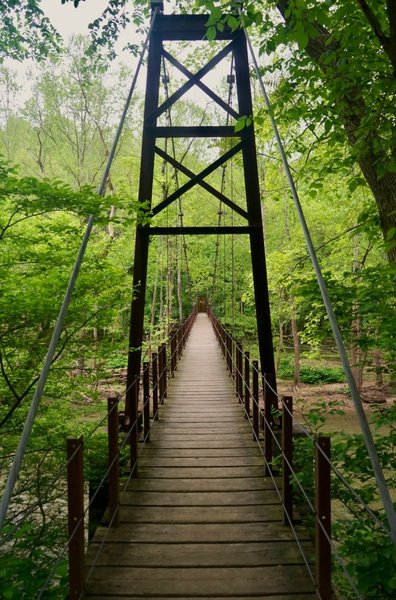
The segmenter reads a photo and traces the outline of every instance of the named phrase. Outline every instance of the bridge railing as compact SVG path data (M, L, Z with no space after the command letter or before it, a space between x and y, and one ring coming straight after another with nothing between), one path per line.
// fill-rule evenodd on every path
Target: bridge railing
M135 423L130 423L126 429L124 418L120 420L118 410L119 398L108 398L107 426L108 436L108 466L99 485L108 484L108 509L107 520L109 528L118 526L120 516L120 501L130 479L137 471L140 454L150 439L151 420L158 420L159 405L164 404L167 394L168 380L175 375L178 361L181 357L197 313L195 309L184 322L172 326L167 342L160 345L157 352L151 353L148 360L142 363L140 376L138 416ZM90 575L99 556L104 540L93 561L90 571L87 573L84 564L85 547L84 516L89 506L84 509L83 502L82 466L83 440L68 440L68 447L72 450L68 452L70 477L68 481L69 509L69 543L68 547L69 563L69 598L80 598L83 593L85 582ZM124 448L130 443L134 430L139 436L140 450L133 464L129 464L129 475L123 485L123 490L120 489L120 456ZM121 431L125 434L120 443L119 436ZM74 448L80 448L76 453Z
M358 599L362 596L350 574L344 561L331 537L331 477L336 477L360 505L376 528L380 528L391 538L390 533L375 513L352 487L332 462L329 436L312 434L297 421L293 413L293 397L279 395L272 389L272 395L278 399L278 409L266 403L266 390L270 384L265 373L260 372L258 361L251 360L248 352L243 352L242 346L225 328L209 307L208 312L230 375L233 379L237 399L243 406L246 418L250 422L253 438L258 444L263 457L266 475L271 477L283 508L284 524L292 529L307 569L321 599L328 600L332 599L332 560L336 560ZM307 474L296 469L295 442L297 438L308 438L312 449L314 470L313 489L302 482ZM296 526L302 519L294 514L297 498L299 512L310 519L314 527L313 537L315 557L314 569L301 544Z
M56 556L48 568L47 576L34 597L37 600L48 596L49 590L52 594L59 584L66 566L68 573L69 599L83 598L84 585L99 557L103 543L100 546L88 572L85 566L85 554L87 546L87 526L91 510L104 490L107 498L107 509L103 518L110 530L118 525L120 517L120 503L131 477L137 472L139 458L146 445L150 440L151 421L158 419L159 406L166 401L168 382L177 369L177 362L181 357L197 313L196 309L183 322L173 326L166 342L161 344L156 352L152 352L142 364L139 376L139 392L138 415L135 422L126 424L124 411L119 409L124 400L119 397L108 398L106 414L93 424L88 434L82 437L67 440L67 458L52 481L52 486L60 484L66 488L67 504L68 533L65 537L64 547L56 549ZM90 443L97 438L97 433L107 436L107 454L99 481L95 481L95 488L87 501L88 483L84 475L84 455L96 446ZM7 535L0 541L5 545L9 544L23 525L26 518L33 512L29 511L18 522L7 526ZM139 452L133 463L126 464L131 453L128 449L134 432L138 432ZM126 473L126 478L120 486L120 471ZM68 566L64 562L68 555Z

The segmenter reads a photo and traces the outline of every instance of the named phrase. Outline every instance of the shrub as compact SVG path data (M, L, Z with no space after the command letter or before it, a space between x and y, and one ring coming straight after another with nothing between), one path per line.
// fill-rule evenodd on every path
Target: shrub
M345 377L341 367L318 366L312 366L302 365L300 373L301 383L312 384L341 383L345 382ZM293 379L294 373L294 368L289 358L285 360L281 360L277 375L282 379Z
M346 568L360 593L365 600L388 600L396 598L396 548L394 544L378 523L371 519L357 498L340 479L333 474L332 481L332 499L337 501L342 507L342 512L333 514L332 536L339 556L343 557ZM378 492L367 450L361 434L350 434L338 432L332 435L331 454L333 463L350 485L371 508L376 517L389 529L385 515L378 496ZM378 408L372 416L374 431L374 438L381 463L386 475L391 494L396 488L396 479L394 467L396 458L396 404L386 409ZM314 487L313 443L309 437L298 437L295 441L294 465L300 482L309 498L313 503ZM338 561L334 559L333 582L339 597L347 600L356 598L355 592ZM304 415L310 426L311 433L318 433L328 412L328 406L318 404ZM306 503L295 480L293 485L297 507L308 529L312 532L313 518L311 514L306 508ZM335 404L331 409L339 411Z

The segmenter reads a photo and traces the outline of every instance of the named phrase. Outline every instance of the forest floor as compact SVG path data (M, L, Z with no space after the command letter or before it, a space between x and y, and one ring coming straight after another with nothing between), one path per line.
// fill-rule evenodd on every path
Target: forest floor
M325 429L342 430L351 433L360 431L355 408L346 383L336 383L315 385L311 384L301 384L295 392L291 382L285 381L279 381L278 392L284 395L292 395L294 399L295 411L301 416L311 410L316 410L320 404L331 407L331 409L340 409L344 415L331 414L327 416ZM387 384L379 390L373 382L368 381L363 384L361 395L368 418L379 406L385 408L396 402L396 389Z

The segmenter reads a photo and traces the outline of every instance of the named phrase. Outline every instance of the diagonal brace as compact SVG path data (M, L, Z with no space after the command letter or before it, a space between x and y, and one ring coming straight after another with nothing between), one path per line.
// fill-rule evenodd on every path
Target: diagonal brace
M154 216L159 213L173 202L179 198L195 185L200 183L205 178L240 151L243 146L243 142L240 142L213 163L207 167L197 175L196 175L189 181L153 208L151 214Z
M201 69L186 82L159 107L149 116L146 122L155 121L159 116L165 112L178 100L203 77L210 71L233 50L233 42L231 42L214 57Z
M237 112L222 99L205 84L201 80L197 80L195 84L222 108L227 112L234 118L238 120L240 116L238 112ZM183 74L190 79L194 77L194 74L181 64L178 60L165 50L164 49L162 53L165 58Z
M241 216L246 219L248 219L248 213L235 203L215 188L205 181L201 180L196 182L199 185ZM155 152L162 158L171 164L173 167L189 177L190 179L194 179L196 175L181 163L169 155L161 149L155 146Z

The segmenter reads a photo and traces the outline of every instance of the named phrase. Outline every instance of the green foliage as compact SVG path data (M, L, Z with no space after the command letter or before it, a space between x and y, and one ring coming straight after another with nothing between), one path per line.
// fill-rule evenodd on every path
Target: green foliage
M103 414L100 386L111 368L125 367L131 279L132 221L148 215L134 200L137 185L130 180L136 170L139 141L135 133L139 102L134 105L118 159L111 174L112 197L103 201L92 192L113 136L115 100L123 97L127 72L111 88L102 85L108 67L92 49L114 57L113 42L130 19L140 26L148 3L135 2L129 9L122 0L109 0L108 10L90 25L94 46L76 39L65 53L66 63L46 65L34 83L32 97L22 111L2 109L1 142L7 156L24 163L23 177L9 165L1 162L0 219L3 233L0 272L4 292L0 301L2 374L0 389L0 413L7 423L2 430L3 455L12 455L33 387L88 213L98 217L92 246L87 256L36 425L21 487L30 502L55 500L47 491L63 457L63 447L52 457L43 446L62 445L67 434L89 434L91 419ZM394 366L394 270L383 261L384 246L379 242L380 219L355 162L373 151L376 174L392 173L391 147L394 91L389 67L357 7L336 1L330 13L326 2L287 2L286 23L271 12L275 2L245 3L244 25L254 24L262 50L272 54L266 70L274 74L273 105L287 149L344 336L349 342L354 307L359 306L361 325L358 343L369 358L374 351L382 351L385 371ZM230 331L258 356L251 343L255 336L254 295L247 240L229 238L222 240L215 268L216 246L207 239L189 239L189 274L184 264L183 245L159 238L151 243L146 312L147 347L156 348L181 308L175 290L166 297L169 281L175 286L177 268L184 289L181 294L184 311L189 304L187 278L191 278L192 298L209 296ZM283 337L290 339L290 319L296 318L302 339L314 349L329 343L329 329L306 257L306 252L274 150L265 110L254 120L259 127L258 148L266 160L260 164L265 192L266 245L275 342L282 352ZM42 582L43 565L62 537L54 522L39 544L33 543L27 527L6 568L15 571L14 597L25 587L32 596L29 570ZM375 500L368 460L359 438L355 438L332 443L339 462L352 478L359 477L358 486L367 501ZM46 38L45 21L33 24L32 31L43 35L45 46L18 46L23 29L14 27L26 2L4 2L0 14L15 8L15 22L3 21L4 31L12 31L13 38L0 37L0 50L15 39L14 55L45 55L58 41ZM361 520L355 533L346 522L338 526L352 574L358 580L364 576L364 561L360 562L363 539L368 539ZM217 223L217 208L195 193L183 197L184 223ZM205 2L197 10L211 10L207 37L212 40L226 24L235 31L240 24L229 3ZM181 140L175 140L175 149L195 173L221 146L198 141L188 156ZM90 439L88 446L87 477L98 480L104 472L105 440L101 434ZM303 364L302 381L318 384L344 380L340 369ZM321 64L316 64L305 55L317 37L318 25L332 29ZM243 174L236 159L224 192L243 206ZM298 462L304 486L312 484L312 449L298 441ZM355 131L353 148L348 152L344 128L352 105L357 122L361 116L359 98L367 109ZM175 181L156 165L154 199L158 203ZM177 115L183 123L204 123L208 115L179 102ZM374 534L369 562L376 570L388 551L384 540L379 549ZM391 471L393 456L387 437L378 441L385 467ZM159 224L178 223L179 207L171 206L158 220ZM315 432L324 424L323 406L313 407L310 419ZM4 75L5 98L18 92L11 79ZM366 594L392 593L375 582ZM237 120L236 131L251 125L251 115ZM290 363L282 362L279 375L293 377ZM280 65L278 50L289 44L285 66ZM360 272L353 271L351 256L362 261ZM224 210L222 224L238 223ZM340 487L337 496L355 512ZM28 3L37 16L38 1ZM390 227L387 242L392 245L394 231ZM207 180L219 187L215 174ZM85 426L77 425L79 417L89 423ZM353 94L357 84L362 96ZM38 171L43 178L29 177Z
M54 553L54 548L59 548L61 531L48 533L48 529L39 528L34 521L25 521L13 538L13 543L11 548L2 551L0 573L0 596L5 600L30 600L36 597L47 580L49 568L54 567L54 575L51 585L43 595L46 600L62 600L67 593L68 584L67 577L67 562L64 558L58 561ZM6 525L1 532L2 537L12 534L12 528Z
M342 368L338 367L332 367L317 365L313 366L305 365L301 365L301 383L320 385L321 384L345 382L345 377ZM281 359L279 368L277 374L280 379L293 379L294 373L294 367L289 359Z
M393 598L396 590L396 579L393 574L396 563L396 549L393 542L384 531L367 513L357 496L351 492L334 473L332 479L332 505L334 512L332 519L332 536L337 547L337 552L344 560L348 571L363 597L368 600ZM332 435L331 452L332 462L348 483L371 509L378 519L387 528L388 526L383 509L378 508L380 503L371 465L362 435L358 434L353 435L337 432ZM372 418L375 433L374 438L383 469L387 475L387 482L391 491L396 489L395 467L396 461L396 408L393 406L385 409L378 408ZM314 497L313 445L310 439L299 436L295 441L295 466L299 480L312 502ZM340 415L340 408L335 404L319 403L303 414L313 433L317 433L324 425L327 415L335 412ZM334 581L338 594L347 599L354 598L355 594L338 561L334 559ZM300 510L309 527L313 527L313 518L306 509L305 501L300 495L299 487L294 480L295 497Z
M0 62L6 58L10 57L14 59L21 60L26 58L43 59L52 53L60 53L61 38L40 7L40 0L3 0L0 4Z
M358 588L365 600L390 599L395 597L396 589L396 576L394 575L396 567L396 548L391 539L378 527L367 525L367 519L361 518L358 524L355 519L336 523L333 527L334 536L338 539L344 540L341 546L341 555L346 559L348 572L356 582ZM339 591L343 593L343 598L355 598L354 594L342 579L342 574L336 571L336 575Z

